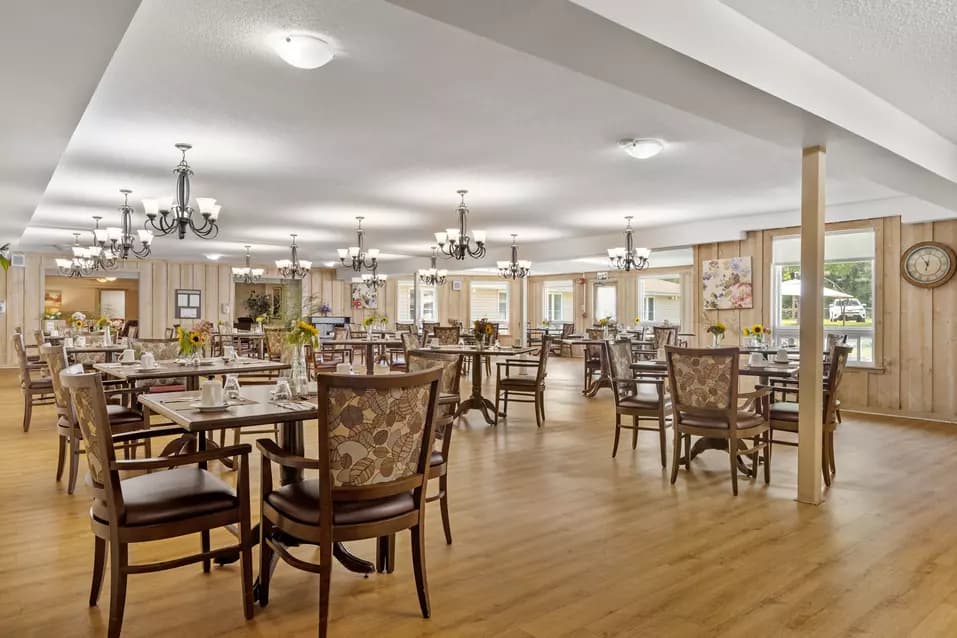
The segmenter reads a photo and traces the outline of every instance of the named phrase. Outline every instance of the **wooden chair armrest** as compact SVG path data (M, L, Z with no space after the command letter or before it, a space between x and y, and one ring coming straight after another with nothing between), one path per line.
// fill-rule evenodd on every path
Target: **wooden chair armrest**
M281 466L297 469L313 469L317 470L320 468L318 460L292 454L279 447L275 442L270 439L257 439L256 444L259 450L264 458Z
M524 360L526 359L505 359L507 360L496 362L496 366L507 366L511 365L522 366L539 366L540 362L536 360L532 359Z
M738 398L741 399L746 399L750 400L760 398L766 396L771 396L772 388L768 386L758 386L755 391L746 393L739 393Z
M184 430L178 426L162 426L148 429L130 431L113 434L112 439L113 442L123 442L142 439L153 438L160 436L177 435L183 434Z
M111 469L120 470L144 470L163 469L180 466L188 465L240 456L248 456L252 447L248 444L235 445L188 454L154 458L125 460L117 460L111 463Z

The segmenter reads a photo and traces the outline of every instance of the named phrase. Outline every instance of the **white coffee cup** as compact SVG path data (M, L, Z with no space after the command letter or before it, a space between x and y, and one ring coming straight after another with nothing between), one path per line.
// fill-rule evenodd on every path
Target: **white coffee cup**
M68 337L64 339L64 343L65 347L70 348L74 347L74 340L72 337Z
M135 353L133 349L124 349L121 356L121 362L133 362L135 359Z
M766 363L764 356L759 352L752 352L749 357L749 365L754 366L760 366Z
M145 369L151 369L156 367L156 363L155 356L150 352L144 352L141 357L141 366Z
M233 361L238 358L237 352L235 346L228 345L223 347L223 357L228 360Z
M223 386L219 380L207 380L200 383L201 397L201 405L206 406L218 406L223 404Z
M782 348L777 351L775 357L775 361L781 363L787 363L789 360L787 349Z

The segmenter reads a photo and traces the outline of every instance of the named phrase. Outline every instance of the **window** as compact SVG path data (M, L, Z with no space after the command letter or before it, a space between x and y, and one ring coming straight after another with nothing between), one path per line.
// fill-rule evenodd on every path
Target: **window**
M662 274L639 277L638 282L638 303L640 309L638 313L642 321L659 323L666 321L672 324L681 325L682 321L682 278L680 274Z
M596 321L603 318L608 317L612 320L617 320L617 285L595 285L594 317Z
M826 335L846 336L846 343L853 347L848 363L868 365L874 363L874 321L875 235L872 229L828 232L825 238L824 307L822 319ZM774 238L772 246L772 329L777 338L798 341L799 334L800 270L800 238L796 236Z
M415 289L415 281L408 280L397 282L397 321L401 322L422 321L437 321L436 291L434 287L419 284L418 291L418 302L416 306Z
M543 319L549 322L561 323L562 322L573 322L573 281L547 281L544 285L544 314Z
M494 323L507 323L509 319L509 284L505 282L481 281L473 281L470 285L470 303L469 316L470 322L485 318Z

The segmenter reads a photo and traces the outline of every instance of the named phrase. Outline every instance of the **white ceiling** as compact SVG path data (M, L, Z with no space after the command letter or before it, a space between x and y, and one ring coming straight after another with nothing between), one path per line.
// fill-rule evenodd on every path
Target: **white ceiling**
M117 224L120 187L134 189L133 198L170 196L178 154L173 143L192 142L193 196L216 196L222 205L222 232L216 240L157 238L153 251L157 258L192 259L212 252L238 264L245 244L253 244L254 261L267 262L286 255L289 232L299 232L300 255L320 263L334 258L336 247L354 243L354 215L366 216L367 246L379 247L397 268L425 260L433 231L454 225L457 188L468 188L473 227L486 229L500 259L506 254L510 233L518 233L523 255L562 257L562 262L596 255L596 237L614 234L616 246L626 213L652 237L652 247L678 246L690 242L678 229L710 228L717 220L745 218L750 229L779 219L765 214L799 207L799 147L706 117L711 104L698 100L700 108L677 108L653 97L655 86L642 86L645 94L396 5L404 2L279 0L267 3L250 0L144 0L133 18L19 242L22 250L47 250L70 243L74 229L90 229L93 214L105 215L105 225ZM333 63L314 72L289 68L270 49L271 38L288 29L318 32L340 51ZM851 161L828 174L828 201L831 206L888 202L900 192L857 175ZM617 139L628 136L654 136L668 140L667 150L652 161L634 161L616 148ZM766 119L759 126L797 138L805 134L803 122ZM516 6L492 1L481 8ZM557 4L537 9L552 16ZM622 67L620 61L606 60L609 69ZM589 238L587 249L570 241ZM51 82L38 73L33 82Z
M832 68L908 113L951 140L957 142L957 5L954 0L720 0L739 12L817 58Z

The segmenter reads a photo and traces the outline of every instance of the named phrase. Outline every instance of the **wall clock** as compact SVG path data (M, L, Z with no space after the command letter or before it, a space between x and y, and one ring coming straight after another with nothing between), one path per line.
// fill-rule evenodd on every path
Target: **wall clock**
M901 273L906 280L913 285L926 288L934 288L942 285L951 279L957 270L957 254L951 247L939 242L927 241L914 244L903 253L901 260Z

